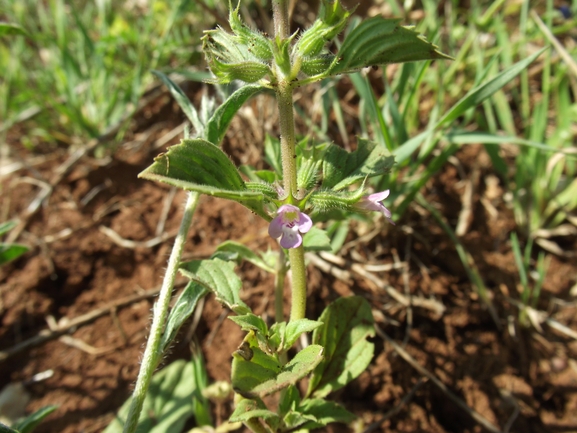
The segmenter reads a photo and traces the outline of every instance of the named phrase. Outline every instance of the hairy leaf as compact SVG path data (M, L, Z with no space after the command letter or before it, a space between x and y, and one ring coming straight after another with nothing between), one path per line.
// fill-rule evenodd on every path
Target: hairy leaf
M362 22L347 35L337 55L338 61L330 70L330 74L338 74L352 72L368 66L372 66L423 60L438 59L450 59L450 57L438 51L437 47L429 42L421 35L410 28L399 25L401 19L387 19L377 16Z
M234 263L225 261L215 257L214 259L189 261L181 264L180 271L187 277L201 285L205 288L215 293L217 299L238 314L246 314L251 311L244 302L240 299L240 292L242 285L240 278L234 273Z
M325 348L324 358L313 373L310 380L307 395L321 398L344 386L362 373L371 361L374 350L374 344L368 341L366 337L375 336L374 323L370 306L363 297L353 296L355 297L339 298L325 309L319 319L323 324L313 332L313 344L318 344Z
M358 144L358 148L353 152L349 152L335 145L329 147L326 152L323 162L323 176L322 187L329 189L340 190L356 182L365 178L384 174L391 168L394 163L394 157L389 155L386 150L379 146L375 143L364 139L359 139Z

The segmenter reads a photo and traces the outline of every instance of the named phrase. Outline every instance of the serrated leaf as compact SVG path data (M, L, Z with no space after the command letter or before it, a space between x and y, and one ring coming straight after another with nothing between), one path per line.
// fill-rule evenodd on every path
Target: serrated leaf
M55 405L50 405L41 408L29 415L15 423L12 427L20 433L31 433L45 418L56 410L59 407Z
M263 194L247 189L237 169L225 153L212 143L202 139L185 139L178 145L170 147L167 152L162 154L155 158L155 162L138 175L142 178L163 182L183 189L232 200L239 202L258 214L268 218L262 207Z
M307 395L322 398L331 392L344 386L363 372L371 361L374 350L374 344L366 340L369 337L374 336L374 321L369 303L362 297L355 296L344 298L339 298L325 309L319 319L323 324L313 332L313 343L325 347L325 353L323 361L318 365L310 379Z
M334 422L349 423L356 419L355 415L351 413L335 402L322 399L306 399L300 404L299 411L305 416L314 417L315 421L309 421L300 428L307 429L311 429L323 427L330 423Z
M154 375L147 393L137 428L135 433L155 433L178 432L182 430L193 409L193 399L196 388L194 381L195 375L193 363L178 359ZM129 398L123 405L115 418L104 431L104 433L122 433L132 398Z
M292 346L301 335L306 332L310 332L322 325L322 322L310 320L305 318L306 319L302 319L291 321L287 324L285 334L285 341L283 345L283 349L286 350L290 349Z
M262 335L266 336L268 332L268 329L266 324L262 318L251 313L237 316L230 316L229 319L239 325L243 331L258 331Z
M312 227L306 234L303 238L303 246L306 251L330 251L332 250L330 242L330 239L325 231L316 227Z
M279 371L275 371L260 364L253 361L255 357L249 360L235 354L232 367L232 379L233 387L236 392L247 398L263 397L269 395L297 382L313 370L319 363L322 359L323 347L316 345L311 345L301 351L288 363ZM256 347L250 347L257 354Z
M327 189L340 190L356 182L365 178L384 174L391 168L394 163L394 157L389 155L385 149L373 142L360 138L358 142L358 148L353 152L349 152L335 145L329 147L327 150L323 160L323 176L322 187Z
M337 55L338 63L330 70L330 74L338 74L352 72L368 66L372 66L423 60L438 59L450 59L450 57L438 51L437 47L427 41L423 36L409 28L400 26L400 19L387 19L377 16L362 22L347 35Z
M246 85L235 91L232 95L231 95L217 108L212 116L207 123L206 128L206 138L210 143L220 144L224 137L232 119L236 113L242 106L242 105L252 97L268 89L259 85Z
M151 70L152 73L163 81L169 90L172 96L176 101L192 124L198 135L203 136L204 134L204 126L200 120L197 111L188 97L177 84L172 81L168 76L161 72L156 70ZM218 142L214 142L212 143L218 144Z
M237 242L231 241L225 241L216 248L216 253L223 252L233 254L233 259L238 261L245 260L266 271L272 273L276 273L275 269L270 266L267 262L251 249L244 245Z
M199 299L206 294L208 290L201 285L191 280L186 286L173 307L170 312L168 319L161 341L162 352L166 351L171 343L174 339L183 323L191 316L195 309Z
M189 261L181 264L179 270L187 277L201 285L205 288L215 293L217 300L239 314L245 314L250 312L249 308L240 298L240 291L242 287L242 283L240 279L234 272L234 263L215 258L214 259Z

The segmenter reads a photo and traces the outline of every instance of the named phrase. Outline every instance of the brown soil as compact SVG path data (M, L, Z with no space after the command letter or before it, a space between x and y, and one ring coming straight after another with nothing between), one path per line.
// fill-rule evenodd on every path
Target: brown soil
M468 180L478 171L469 228L461 240L470 252L489 290L499 321L499 328L471 285L452 242L427 211L415 204L401 221L375 232L358 222L341 254L350 264L401 264L393 270L374 274L400 294L435 299L447 309L441 314L423 307L404 307L373 282L355 273L348 283L309 265L310 295L307 316L314 319L334 298L354 294L366 297L373 307L377 325L463 401L495 425L513 432L577 432L577 342L544 324L542 333L519 325L517 308L507 299L519 299L517 271L508 238L515 225L500 188L487 181L494 175L481 146L464 147L457 155L461 167L449 164L427 185L426 195L454 228L462 208L461 196ZM134 124L124 143L108 160L83 158L57 187L19 239L33 248L24 257L0 269L0 349L7 350L47 328L47 318L61 323L160 285L173 237L152 247L119 245L102 231L105 226L124 239L141 242L155 238L164 205L170 206L163 232L174 235L180 221L184 192L170 196L170 188L136 178L162 149L154 149L154 141L184 121L178 109L166 94L153 103ZM53 403L60 407L35 431L69 433L102 431L132 390L148 330L153 297L114 310L60 338L25 350L0 363L0 387L52 368L52 378L28 387L32 397L28 412ZM368 370L334 397L359 416L364 425L383 432L480 432L484 430L430 380L423 382L405 404L400 403L423 377L377 336L375 356ZM237 240L256 250L276 245L266 235L266 224L237 204L205 197L199 207L188 239L186 258L208 257L219 243L228 239ZM231 356L243 335L211 296L205 302L202 318L192 337L200 342L212 380L227 380ZM576 303L569 293L576 279L577 260L552 256L539 307L568 328L577 329ZM2 209L5 218L19 217L39 191L26 181L25 176L48 179L68 155L60 150L55 157L3 179ZM224 147L236 163L262 164L259 158L263 131L253 125L250 114L235 118ZM258 314L273 316L272 278L255 268L244 264L239 270L244 283L244 297ZM256 118L275 112L270 98L263 96L251 102ZM189 343L184 332L167 360L190 356ZM8 137L14 156L26 161L33 155L20 147L16 130ZM575 238L563 248L575 252ZM383 420L385 414L396 407L397 411ZM366 242L356 242L364 234Z

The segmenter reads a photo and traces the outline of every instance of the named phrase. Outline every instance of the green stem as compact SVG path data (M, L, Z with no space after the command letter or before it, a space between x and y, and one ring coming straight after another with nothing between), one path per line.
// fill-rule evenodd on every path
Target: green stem
M291 265L292 279L292 289L291 308L290 321L298 320L305 318L306 308L306 268L304 260L304 248L301 244L301 246L289 250L289 257Z
M279 323L284 321L284 298L284 285L286 273L287 272L286 261L283 248L279 249L278 261L276 267L275 280L275 322Z
M304 192L298 191L297 187L296 146L293 99L293 85L288 77L283 76L278 79L276 91L277 100L279 111L281 142L281 150L284 188L290 200L294 198L301 199ZM302 245L297 248L289 249L289 257L292 275L291 283L292 295L290 321L305 318L306 306L306 269L304 259L304 249ZM289 37L290 25L287 0L273 0L273 14L275 26L275 37L285 39Z
M153 308L153 318L150 332L134 391L129 411L123 432L128 433L135 432L142 407L151 379L161 357L160 348L161 339L167 316L172 293L185 242L195 209L198 203L199 193L189 193L179 231L175 239L173 248L169 258L166 272L158 299Z

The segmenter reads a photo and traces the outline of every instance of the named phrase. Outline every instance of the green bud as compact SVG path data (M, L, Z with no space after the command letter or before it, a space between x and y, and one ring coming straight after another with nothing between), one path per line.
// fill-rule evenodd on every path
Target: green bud
M274 200L279 198L279 193L277 189L272 185L268 183L262 182L256 182L248 181L244 183L246 184L247 189L255 192L259 192L268 197Z
M323 54L316 56L303 59L301 66L301 71L305 73L306 75L311 76L319 75L328 70L335 60L336 56L329 54Z
M274 52L275 62L282 72L286 75L290 75L291 63L289 49L292 38L285 39L283 40L278 37L276 37L274 42L276 46Z
M329 0L323 0L320 9L318 18L312 26L302 34L295 47L296 54L301 57L310 57L315 56L321 52L326 43L334 39L343 29L346 25L351 12L345 10L338 0L331 3Z
M232 30L237 37L239 43L247 46L248 51L254 55L257 58L263 61L268 62L272 60L273 56L271 45L271 41L260 32L256 30L252 30L241 21L238 13L240 5L240 2L236 9L230 9L229 22Z
M354 205L362 198L363 194L364 188L360 188L354 192L344 191L323 190L312 193L307 202L312 205L315 211L322 213L334 209L347 210L349 211L354 210Z
M221 62L216 59L212 59L209 63L212 72L217 76L220 83L227 83L235 79L250 83L256 82L267 75L270 70L268 65L258 62L252 62L248 61L239 63L231 64Z

